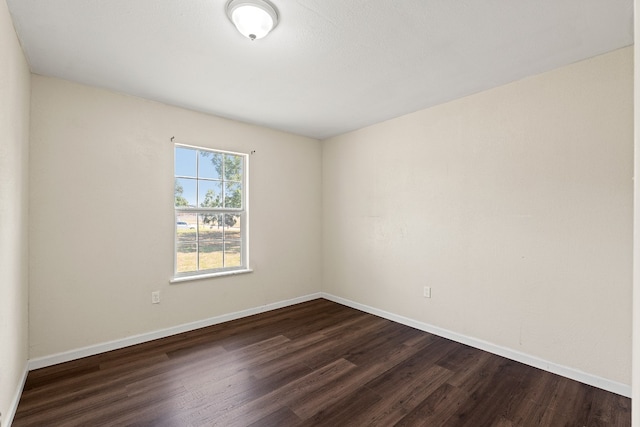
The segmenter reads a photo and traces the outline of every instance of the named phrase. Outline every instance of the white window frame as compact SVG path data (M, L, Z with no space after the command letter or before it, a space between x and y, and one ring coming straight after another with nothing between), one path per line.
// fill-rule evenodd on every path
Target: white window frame
M200 159L199 152L203 151L218 154L228 154L241 157L243 161L241 187L242 185L242 208L225 208L179 207L175 206L175 195L173 200L174 206L174 255L174 274L171 283L252 272L249 266L248 236L249 224L248 177L249 171L249 158L248 154L177 143L173 147L174 157L173 185L176 178L188 178L192 179L195 177L177 176L175 169L175 158L176 148L184 148L198 150L196 158L199 163ZM188 272L178 272L178 230L177 226L178 216L183 213L196 214L207 213L212 215L227 214L239 215L240 221L241 266L236 266L202 270L199 269L199 227L196 225L196 262L197 270ZM196 176L196 194L198 194L198 187L200 180ZM200 170L197 162L195 170ZM224 183L224 171L221 182Z

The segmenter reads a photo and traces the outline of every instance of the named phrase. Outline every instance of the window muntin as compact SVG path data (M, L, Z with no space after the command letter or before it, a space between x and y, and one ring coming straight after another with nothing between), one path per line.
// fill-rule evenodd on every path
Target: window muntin
M175 149L175 166L174 203L176 223L175 234L175 277L194 276L237 270L247 269L246 224L246 170L247 156L243 154L213 150L176 144Z

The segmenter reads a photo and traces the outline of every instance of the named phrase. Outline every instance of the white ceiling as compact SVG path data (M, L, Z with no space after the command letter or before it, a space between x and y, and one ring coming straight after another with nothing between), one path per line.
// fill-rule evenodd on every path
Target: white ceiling
M227 0L7 0L18 35L33 72L101 87L212 114L321 139L451 100L632 44L633 40L633 0L272 0L279 12L281 22L267 38L253 42L239 35L224 13Z

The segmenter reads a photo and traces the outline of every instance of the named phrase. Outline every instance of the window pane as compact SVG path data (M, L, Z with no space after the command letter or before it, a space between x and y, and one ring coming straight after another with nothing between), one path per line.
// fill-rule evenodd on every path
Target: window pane
M197 245L196 236L197 218L196 214L183 213L176 215L176 272L190 272L197 271Z
M198 218L199 228L199 232L201 239L206 240L223 240L223 214L207 213L201 213Z
M199 191L198 198L200 207L222 207L222 183L219 181L207 181L199 180Z
M198 166L198 177L202 179L213 179L217 180L221 179L222 173L222 169L223 155L220 153L215 153L204 151L200 151L200 158Z
M180 147L175 147L175 176L181 176L196 177L197 154L197 150L188 148Z
M199 229L200 233L206 233L211 234L215 232L220 233L220 239L221 237L221 230L217 230L217 228L221 227L221 214L206 213L208 214L200 214L199 224L200 228Z
M224 197L225 207L230 208L242 208L242 184L239 182L224 182L224 188L225 192Z
M179 237L184 238L194 238L196 230L198 218L197 218L196 214L188 213L179 213L176 217L176 229Z
M224 222L225 226L224 233L225 249L225 267L237 267L242 265L241 236L241 216L234 214L225 214Z
M224 265L226 267L238 267L242 265L241 252L241 242L237 241L226 241L224 246L225 250Z
M175 190L174 194L175 198L175 207L196 207L196 189L197 183L196 179L184 178L175 178Z
M243 165L243 158L240 156L228 154L224 154L224 181L242 181Z
M176 271L180 273L185 272L193 272L197 271L197 248L195 243L191 244L178 244L176 254L177 257L176 262Z
M223 214L199 214L199 256L200 270L207 270L223 267L223 253L224 249L223 240L223 228L222 224Z
M224 223L225 223L224 236L225 241L228 240L241 240L241 219L240 215L229 214L225 214Z
M207 241L200 243L199 248L200 249L199 256L200 270L206 270L222 268L223 266L223 241Z

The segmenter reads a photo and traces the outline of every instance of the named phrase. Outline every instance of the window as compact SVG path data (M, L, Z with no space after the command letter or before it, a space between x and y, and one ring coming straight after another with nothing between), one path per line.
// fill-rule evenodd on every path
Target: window
M175 277L196 277L211 274L247 270L247 239L246 178L247 158L245 154L218 151L183 145L175 145L175 176L174 200L175 214Z

